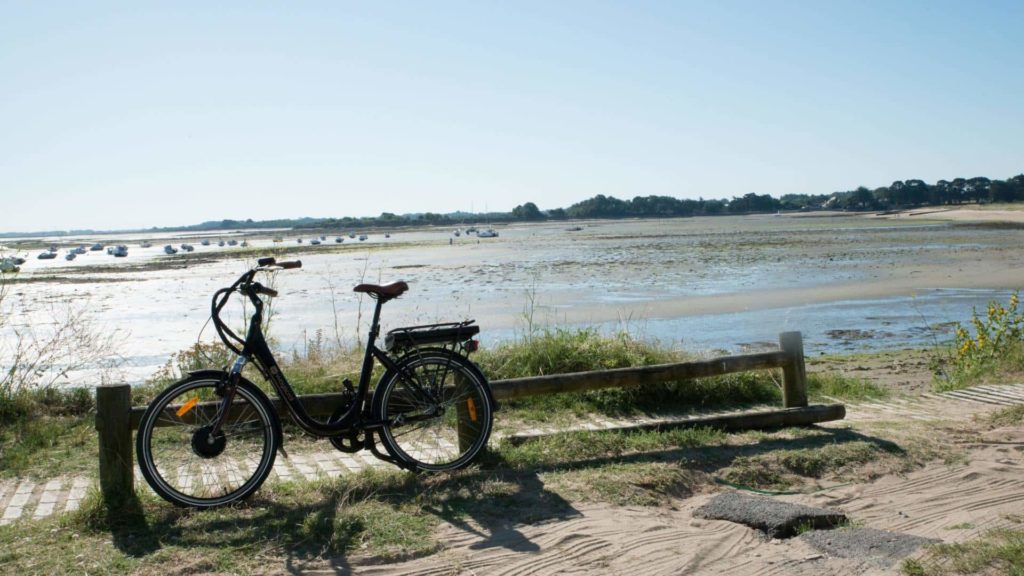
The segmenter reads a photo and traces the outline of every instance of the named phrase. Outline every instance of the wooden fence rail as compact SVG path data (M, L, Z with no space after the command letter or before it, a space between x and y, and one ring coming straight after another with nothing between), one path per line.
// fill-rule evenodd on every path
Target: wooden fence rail
M746 371L779 368L783 371L782 393L783 410L715 417L708 425L734 430L768 427L803 425L844 418L845 412L842 406L808 407L802 336L799 332L786 332L779 335L780 351L722 357L700 361L492 381L491 386L496 399L517 399L531 396L619 387L636 386L714 376ZM145 407L130 407L131 385L104 385L97 389L97 408L96 425L99 436L99 466L101 490L106 498L116 498L131 492L133 484L133 447L131 431L137 428ZM323 416L332 414L341 401L341 393L301 395L302 403L312 415ZM273 404L280 415L286 412L280 400L274 397Z

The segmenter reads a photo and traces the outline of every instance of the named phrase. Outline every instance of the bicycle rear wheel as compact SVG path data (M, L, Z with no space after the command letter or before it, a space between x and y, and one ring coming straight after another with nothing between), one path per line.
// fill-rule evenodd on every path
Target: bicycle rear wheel
M415 352L399 363L399 369L384 375L374 395L375 413L384 424L381 435L385 447L391 456L402 461L415 470L438 471L458 469L467 465L484 449L492 429L494 405L486 380L472 363L460 355L441 350Z
M170 386L149 405L140 422L136 443L136 448L140 469L151 488L161 497L178 506L201 508L220 506L244 499L260 487L269 474L274 462L280 437L280 425L266 396L254 385L246 381L240 381L227 419L218 434L210 433L221 399L216 390L223 378L219 376L192 376Z

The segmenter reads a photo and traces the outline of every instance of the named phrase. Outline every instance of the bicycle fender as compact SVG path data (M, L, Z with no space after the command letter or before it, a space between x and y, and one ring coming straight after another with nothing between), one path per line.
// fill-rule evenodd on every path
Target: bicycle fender
M222 382L226 382L229 376L228 372L224 370L210 369L202 369L187 372L188 377L193 377L217 379Z

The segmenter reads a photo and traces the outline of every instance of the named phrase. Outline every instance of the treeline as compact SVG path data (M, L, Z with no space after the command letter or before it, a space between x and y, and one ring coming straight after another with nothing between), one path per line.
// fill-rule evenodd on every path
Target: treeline
M630 201L599 195L564 209L548 211L547 218L596 218L661 217L759 213L781 211L833 209L863 211L892 210L929 205L953 205L995 202L1008 203L1024 201L1024 173L1003 181L980 177L966 179L940 180L932 185L918 179L896 181L889 186L872 189L861 187L851 190L818 195L788 194L777 199L767 194L750 193L729 200L681 199L665 196L637 196Z
M217 220L189 226L156 228L129 232L177 232L271 228L334 229L390 228L421 225L462 225L505 222L577 219L682 217L734 214L769 213L779 211L840 210L865 211L894 210L929 205L954 205L996 202L1007 203L1024 201L1024 173L1004 180L993 180L985 177L957 178L929 184L919 179L897 181L888 186L871 189L862 186L852 190L815 195L787 194L777 199L767 194L750 193L729 199L682 199L669 196L639 196L625 200L603 195L598 195L565 208L542 210L532 202L526 202L505 213L472 214L463 212L445 214L431 213L397 215L387 211L376 217L309 218L264 220ZM100 233L91 229L37 233L0 233L1 237Z

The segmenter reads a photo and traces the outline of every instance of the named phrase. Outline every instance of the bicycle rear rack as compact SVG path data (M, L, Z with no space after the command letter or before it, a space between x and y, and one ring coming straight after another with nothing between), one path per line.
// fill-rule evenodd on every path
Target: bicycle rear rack
M449 345L453 348L459 347L466 352L475 351L476 346L472 338L481 332L479 326L475 325L475 319L466 321L402 327L391 330L385 335L384 350L391 352L403 351L424 346L442 344L446 349Z

